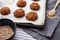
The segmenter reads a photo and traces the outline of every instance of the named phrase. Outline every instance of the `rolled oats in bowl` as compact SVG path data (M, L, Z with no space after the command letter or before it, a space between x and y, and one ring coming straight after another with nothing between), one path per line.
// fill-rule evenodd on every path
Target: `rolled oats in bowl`
M9 38L14 34L13 29L9 26L7 26L3 25L5 26L0 26L0 39L5 40Z

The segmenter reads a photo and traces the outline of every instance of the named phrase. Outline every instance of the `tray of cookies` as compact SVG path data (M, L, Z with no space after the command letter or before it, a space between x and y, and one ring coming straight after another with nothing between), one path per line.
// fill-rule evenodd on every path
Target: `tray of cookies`
M0 19L5 18L10 19L17 23L19 25L25 25L30 26L34 26L39 27L37 26L41 27L40 26L42 27L44 25L45 21L45 14L46 4L46 0L0 0Z

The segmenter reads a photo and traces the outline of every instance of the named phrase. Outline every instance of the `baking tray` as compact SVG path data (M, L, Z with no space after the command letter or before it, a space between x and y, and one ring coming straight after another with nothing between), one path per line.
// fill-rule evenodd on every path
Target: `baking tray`
M16 17L15 18L13 14L15 10L16 9L20 8L16 6L16 3L18 0L15 0L15 3L13 5L4 5L4 6L7 6L10 7L11 10L11 13L9 15L3 16L3 15L1 15L1 20L2 18L7 18L7 19L10 19L13 20L15 23L17 23L17 25L20 25L20 26L33 26L33 27L43 27L45 22L45 10L46 10L46 0L39 0L39 1L36 1L36 3L38 3L40 5L41 8L40 8L40 10L37 11L34 11L34 12L37 12L38 15L38 19L36 21L29 21L27 20L24 17L23 18L16 18ZM33 11L33 10L30 9L30 8L28 8L30 6L29 4L33 3L34 1L31 0L26 0L27 3L27 6L21 9L25 10L26 13L30 12L30 11ZM27 6L29 6L27 7ZM27 9L28 8L28 10ZM30 10L28 11L28 10ZM27 10L27 11L26 10Z

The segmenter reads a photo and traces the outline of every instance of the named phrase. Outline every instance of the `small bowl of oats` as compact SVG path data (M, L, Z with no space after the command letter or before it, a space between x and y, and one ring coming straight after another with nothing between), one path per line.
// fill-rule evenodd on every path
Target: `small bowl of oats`
M16 31L16 27L14 22L8 19L0 19L0 39L3 40L9 40L13 39L13 38L15 35Z

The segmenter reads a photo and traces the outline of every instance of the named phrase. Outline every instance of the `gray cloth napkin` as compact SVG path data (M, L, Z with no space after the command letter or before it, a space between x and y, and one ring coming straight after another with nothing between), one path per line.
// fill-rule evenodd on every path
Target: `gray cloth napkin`
M15 37L11 40L49 40L49 39L38 34L39 33L32 32L32 34L30 34L30 35L23 31L21 28L17 28ZM31 35L32 35L35 34L34 37L34 39ZM36 37L37 37L37 38L36 39Z
M60 40L60 22L52 38L50 39L53 40Z
M36 36L36 33L38 33L37 36L38 34L46 37L51 37L58 24L59 22L59 20L53 19L55 20L48 19L46 22L45 26L42 30L38 29L30 28L22 28L23 30L32 36ZM34 34L32 33L35 32Z
M20 28L16 28L16 32L15 37L11 40L37 40L25 32Z

